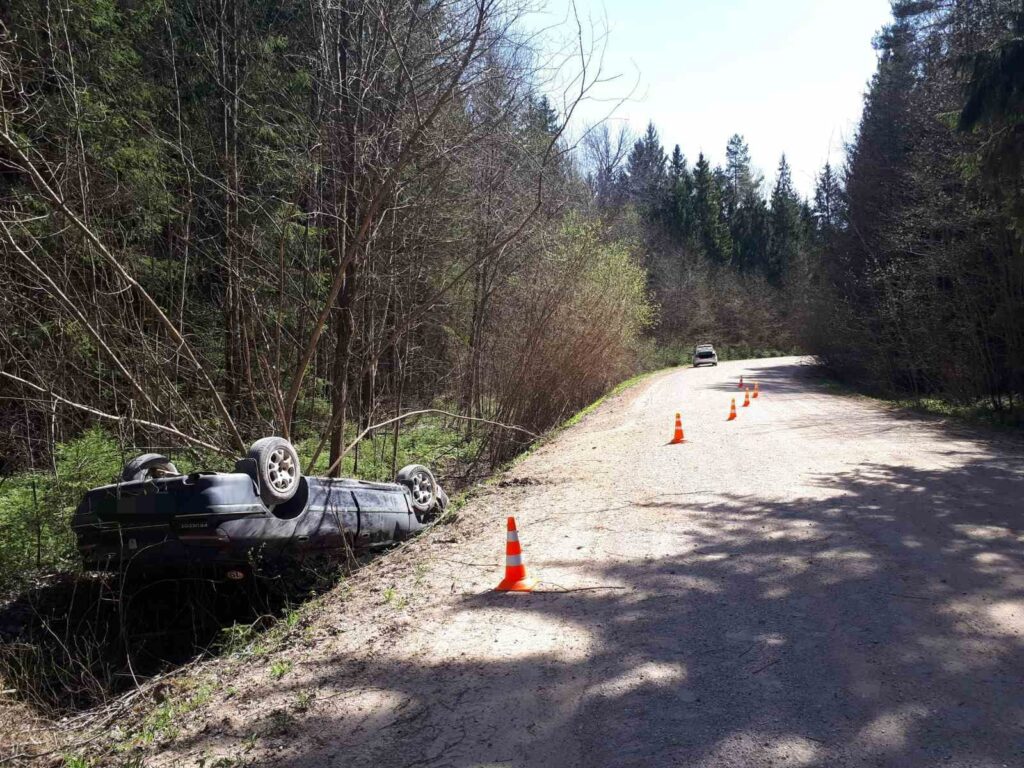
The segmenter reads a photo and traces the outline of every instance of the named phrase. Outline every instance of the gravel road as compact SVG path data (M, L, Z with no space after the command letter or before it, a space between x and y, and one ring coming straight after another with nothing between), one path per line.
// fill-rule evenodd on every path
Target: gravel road
M288 652L254 661L219 663L220 691L156 763L189 765L221 755L256 765L361 767L604 766L764 767L769 766L959 766L1024 766L1024 444L1014 439L902 413L868 400L828 393L797 357L660 373L617 396L542 446L468 504L458 520L383 558L354 579L346 593L328 598ZM528 569L545 591L527 595L491 593L502 574L505 515L516 515ZM725 417L740 374L760 382L763 395L729 424ZM668 446L675 411L681 412L688 443ZM273 661L292 663L280 680L267 671Z

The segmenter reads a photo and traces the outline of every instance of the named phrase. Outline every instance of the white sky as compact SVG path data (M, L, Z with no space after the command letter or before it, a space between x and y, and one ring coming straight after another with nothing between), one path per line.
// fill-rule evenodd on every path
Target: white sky
M605 75L622 75L614 82L602 87L596 100L580 106L578 125L605 117L616 101L632 92L634 96L615 111L614 121L626 121L637 134L653 119L668 153L677 142L692 166L701 150L715 165L723 162L726 142L733 133L741 133L749 143L754 165L772 182L781 153L786 152L798 190L810 196L815 176L827 159L838 165L844 157L843 144L853 137L861 110L864 91L875 68L876 56L871 44L875 33L891 19L889 0L584 0L575 0L582 20L608 30L604 64ZM565 19L568 0L549 1L545 15L553 25Z

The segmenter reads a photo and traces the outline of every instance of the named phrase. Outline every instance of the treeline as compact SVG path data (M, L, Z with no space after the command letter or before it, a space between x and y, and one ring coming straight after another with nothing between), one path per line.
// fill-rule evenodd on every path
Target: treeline
M894 21L878 35L879 67L870 85L858 134L849 151L842 187L828 205L834 213L822 230L822 277L807 343L841 376L877 391L920 398L938 398L964 406L1019 412L1024 394L1024 6L1017 0L929 1L894 2Z
M817 207L799 197L786 156L781 156L775 177L769 184L753 166L748 146L740 134L732 136L725 149L725 165L715 166L701 153L692 167L678 144L668 155L653 124L632 144L626 132L613 133L605 128L587 137L586 148L594 205L606 222L624 237L633 238L643 246L649 287L660 310L654 336L666 350L705 339L725 347L736 346L747 356L769 351L791 351L798 346L805 296L815 278L815 248L822 218Z

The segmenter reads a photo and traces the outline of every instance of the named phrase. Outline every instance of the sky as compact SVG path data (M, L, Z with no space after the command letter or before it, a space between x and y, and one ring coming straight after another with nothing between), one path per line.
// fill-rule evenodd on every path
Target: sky
M812 195L815 176L827 160L838 166L844 158L844 143L854 137L867 84L876 67L873 35L891 19L888 0L585 0L575 0L582 20L607 31L603 68L605 76L618 75L616 81L602 85L597 98L580 106L576 127L604 118L620 98L633 95L613 112L612 128L624 120L638 135L653 120L668 154L677 142L691 165L702 150L714 165L723 163L726 142L733 133L741 133L749 144L754 165L772 184L782 152L787 156L797 188L803 195ZM546 4L553 23L564 18L568 0L557 0Z

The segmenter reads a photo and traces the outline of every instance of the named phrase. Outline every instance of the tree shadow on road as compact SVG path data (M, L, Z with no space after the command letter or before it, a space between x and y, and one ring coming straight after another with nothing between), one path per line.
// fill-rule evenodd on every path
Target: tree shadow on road
M785 364L774 362L760 362L756 360L747 361L742 370L737 372L731 379L724 381L717 381L702 388L720 391L742 397L744 388L738 386L741 373L745 386L753 389L755 381L759 384L761 391L776 393L805 393L814 388L822 388L823 379L820 366L813 362L810 357Z
M846 474L817 479L833 496L784 502L725 498L701 508L696 523L685 498L655 499L648 504L664 509L665 536L684 537L678 556L598 565L583 585L619 588L513 597L489 593L453 600L450 618L490 625L496 612L510 629L507 649L478 658L434 659L401 652L319 660L311 667L321 703L284 731L263 730L264 745L284 747L278 764L293 766L481 766L486 765L677 766L999 766L1024 764L1024 569L1020 506L1024 477L1018 465L976 458L952 470L927 471L901 466L868 465ZM531 653L517 646L516 627L576 626L590 639L585 648ZM336 714L332 701L356 700L370 690L390 706Z

